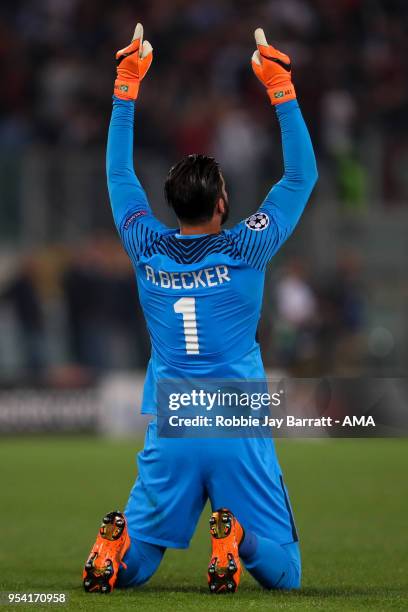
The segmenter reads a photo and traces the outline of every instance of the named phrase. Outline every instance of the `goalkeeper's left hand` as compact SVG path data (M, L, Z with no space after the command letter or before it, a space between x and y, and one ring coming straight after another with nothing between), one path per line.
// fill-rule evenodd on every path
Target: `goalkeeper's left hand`
M153 56L153 50L151 44L147 41L143 41L143 27L139 22L135 29L131 44L116 53L117 67L117 76L114 86L114 95L125 100L136 100L139 91L140 83L146 74L152 62Z
M272 104L276 105L296 98L295 90L291 78L291 60L287 55L279 51L267 42L263 29L259 28L255 32L255 40L257 45L257 49L252 56L252 67L256 75L266 88L267 92Z

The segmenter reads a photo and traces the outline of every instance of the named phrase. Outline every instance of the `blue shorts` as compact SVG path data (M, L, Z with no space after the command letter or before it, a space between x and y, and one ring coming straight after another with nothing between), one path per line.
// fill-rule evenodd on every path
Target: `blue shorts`
M289 499L275 451L273 440L269 438L250 438L228 439L158 438L155 418L148 424L144 448L137 456L138 476L129 498L125 512L130 536L149 543L174 548L187 548L205 504L209 498L213 509L226 507L232 511L245 529L284 545L298 540Z

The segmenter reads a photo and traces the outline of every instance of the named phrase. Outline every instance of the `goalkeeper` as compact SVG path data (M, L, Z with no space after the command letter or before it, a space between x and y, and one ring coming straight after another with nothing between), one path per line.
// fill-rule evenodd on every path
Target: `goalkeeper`
M144 449L137 455L138 475L124 512L114 511L105 516L82 573L86 592L109 592L115 587L133 587L145 583L158 567L167 547L187 548L207 499L211 501L210 538L212 549L208 570L208 583L211 593L235 592L240 581L241 561L261 585L270 589L295 589L300 587L301 567L298 538L288 495L272 438L200 439L158 437L156 386L160 380L193 379L265 380L265 374L256 334L267 264L295 228L317 179L316 163L310 138L299 108L291 78L291 59L268 44L262 29L255 31L257 49L252 57L252 66L275 108L282 135L284 175L271 189L259 210L230 230L221 229L229 212L228 193L221 170L215 160L203 155L189 155L170 169L165 184L165 194L178 219L179 229L168 229L154 217L144 191L133 169L133 139L135 100L152 60L152 46L143 39L143 27L138 23L131 44L117 53L118 64L107 149L107 176L113 216L120 238L133 264L152 346L143 395L142 412L153 415L147 429Z

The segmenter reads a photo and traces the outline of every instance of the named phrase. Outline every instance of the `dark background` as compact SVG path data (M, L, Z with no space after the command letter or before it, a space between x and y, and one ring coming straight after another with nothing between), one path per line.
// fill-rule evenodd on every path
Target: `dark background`
M407 287L408 171L408 3L401 0L360 0L178 1L15 0L0 3L0 55L2 70L2 94L0 100L0 383L4 385L34 383L61 386L79 386L110 370L144 368L150 349L138 303L132 270L116 236L110 214L104 171L104 153L115 69L114 52L128 43L137 20L142 22L155 53L153 66L142 86L136 113L135 166L159 218L174 223L164 204L162 186L169 167L185 153L206 152L217 156L227 179L234 222L256 210L273 182L279 179L282 168L280 141L274 112L250 67L254 28L262 25L270 41L293 57L293 77L316 150L320 179L299 228L273 261L269 271L260 334L267 366L301 376L404 376L408 363Z

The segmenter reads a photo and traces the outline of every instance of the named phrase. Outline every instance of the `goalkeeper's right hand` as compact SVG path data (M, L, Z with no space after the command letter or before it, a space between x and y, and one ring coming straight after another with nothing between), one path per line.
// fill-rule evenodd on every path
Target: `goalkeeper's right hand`
M263 29L259 28L255 32L255 40L257 45L257 49L252 56L252 67L256 76L266 88L272 104L276 105L296 98L295 90L291 80L291 59L285 54L280 52L271 45L268 45Z
M143 41L143 27L139 22L136 26L132 40L130 44L116 53L117 67L117 76L114 86L114 95L125 100L136 100L139 91L140 83L150 67L153 57L153 50L151 44L147 41Z

